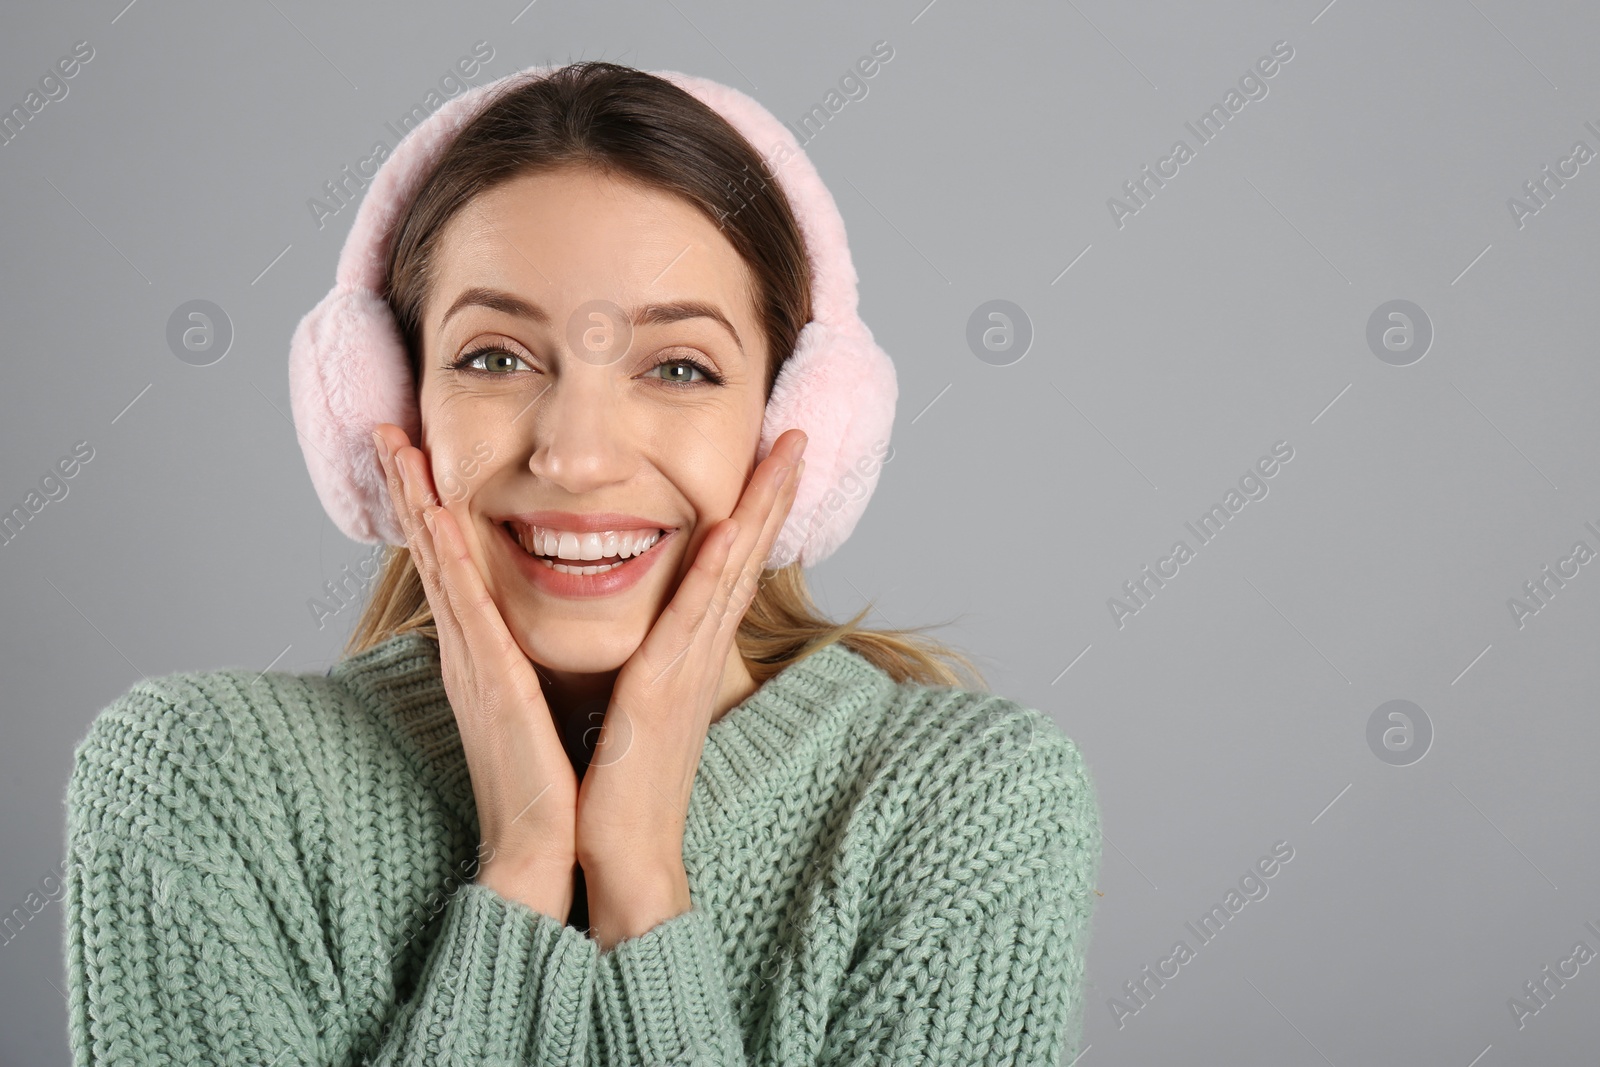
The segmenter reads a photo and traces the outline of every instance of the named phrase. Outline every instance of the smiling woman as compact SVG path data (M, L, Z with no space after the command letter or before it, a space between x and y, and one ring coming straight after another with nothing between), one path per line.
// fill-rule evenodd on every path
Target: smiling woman
M755 466L768 393L767 345L741 258L703 213L674 194L589 167L569 164L510 179L477 195L441 229L421 272L397 261L392 302L418 311L422 447L434 464L448 463L485 435L497 459L480 470L467 497L450 505L488 590L525 653L545 667L561 707L560 689L590 686L589 676L616 670L642 642L717 522L731 515ZM647 539L650 550L621 559L617 548ZM420 277L429 280L420 300L402 288ZM732 681L739 683L740 657L734 655ZM571 564L553 564L564 548ZM589 556L591 568L570 566Z
M754 467L773 390L813 315L813 266L799 220L776 182L753 194L734 177L770 167L723 117L671 83L609 64L574 64L553 77L489 86L493 97L441 152L395 222L382 276L420 400L419 424L433 469L442 470L471 437L495 426L515 444L494 451L522 472L526 486L481 471L478 515L466 500L451 510L476 528L474 558L525 652L545 649L547 666L622 663L678 582L712 521L727 516ZM592 506L646 489L665 514L644 513L663 529L679 526L673 569L632 601L641 608L620 621L613 603L562 606L595 624L543 622L528 579L504 581L517 560L494 529L496 515L561 485L560 470L576 477L560 496ZM735 640L756 685L825 644L840 640L898 679L956 686L979 675L969 660L917 631L870 631L859 626L871 605L843 624L818 615L797 564L765 573ZM350 655L410 629L438 638L424 589L406 550L396 550L346 651ZM529 445L537 424L549 430L543 455ZM606 482L632 463L641 477ZM813 544L805 562L818 561L825 546Z
M291 398L313 484L343 531L391 547L343 659L323 676L219 670L146 680L101 714L76 752L69 799L68 955L74 1062L266 1064L1056 1064L1076 1052L1100 833L1093 782L1075 744L1041 713L984 691L968 659L913 630L874 631L819 615L802 576L849 535L874 486L894 412L894 371L856 313L855 276L836 206L787 130L749 97L701 78L585 62L523 72L452 101L411 134L375 178L343 251L336 289L300 323L291 347ZM751 143L783 143L789 158L754 195L734 179L766 165Z

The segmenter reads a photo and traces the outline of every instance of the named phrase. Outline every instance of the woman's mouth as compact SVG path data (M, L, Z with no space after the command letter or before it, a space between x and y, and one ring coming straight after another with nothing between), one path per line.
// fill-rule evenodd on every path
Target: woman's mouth
M591 532L579 532L539 526L521 517L496 522L509 561L529 587L556 598L581 600L619 595L642 583L657 561L673 550L662 546L675 542L680 531L678 527L617 529ZM606 521L635 521L619 515Z
M524 551L545 568L561 573L585 576L594 576L627 567L652 551L665 539L669 530L624 530L577 534L507 521L502 524L512 538Z

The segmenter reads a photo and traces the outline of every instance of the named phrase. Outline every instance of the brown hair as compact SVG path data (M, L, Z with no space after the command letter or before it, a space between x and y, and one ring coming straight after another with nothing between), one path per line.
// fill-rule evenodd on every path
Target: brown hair
M747 265L770 352L766 396L811 316L811 271L801 231L781 187L765 178L765 162L747 140L716 111L667 79L610 62L584 60L535 79L514 79L495 89L481 110L464 126L420 185L397 224L388 255L385 293L404 339L415 382L421 382L422 316L434 275L438 241L447 223L475 197L515 177L576 165L678 195L713 219ZM758 590L736 636L736 644L758 686L793 663L834 642L843 643L898 681L986 689L981 674L968 657L919 632L927 627L874 631L859 626L872 604L842 624L819 615L798 562L762 574ZM408 630L438 639L424 588L406 546L388 546L380 575L344 652L350 657Z

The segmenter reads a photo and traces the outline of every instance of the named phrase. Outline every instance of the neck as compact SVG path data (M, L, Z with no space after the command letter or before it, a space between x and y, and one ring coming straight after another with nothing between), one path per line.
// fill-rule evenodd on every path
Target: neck
M593 754L620 669L597 673L568 672L539 666L537 670L545 697L568 755L581 777ZM751 696L759 687L735 646L730 652L722 674L709 721L715 723Z

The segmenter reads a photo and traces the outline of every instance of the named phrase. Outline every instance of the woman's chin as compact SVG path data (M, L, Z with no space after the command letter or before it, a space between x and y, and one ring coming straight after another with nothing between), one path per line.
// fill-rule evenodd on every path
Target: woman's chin
M549 670L573 673L604 673L619 670L639 647L642 638L619 632L614 625L606 627L605 632L593 632L599 628L575 624L564 625L558 630L546 625L514 629L519 646L530 659Z

